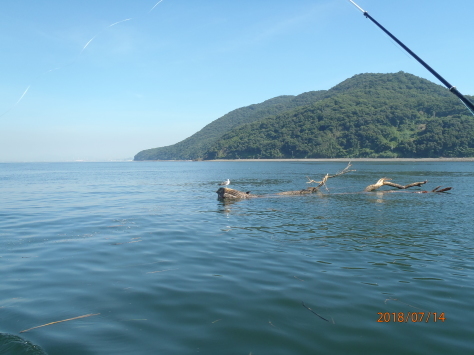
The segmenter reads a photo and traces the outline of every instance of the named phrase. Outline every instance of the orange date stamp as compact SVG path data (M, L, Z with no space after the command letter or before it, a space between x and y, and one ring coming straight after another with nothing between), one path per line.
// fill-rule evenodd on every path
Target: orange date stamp
M404 323L413 322L411 323L423 322L427 323L432 322L444 322L446 319L444 312L440 313L434 312L395 312L376 312L379 316L377 322L382 323L396 322L400 323Z

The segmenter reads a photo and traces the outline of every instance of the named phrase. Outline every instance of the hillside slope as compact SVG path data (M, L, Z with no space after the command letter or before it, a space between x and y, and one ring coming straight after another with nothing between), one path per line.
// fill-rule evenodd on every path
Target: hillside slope
M457 157L474 156L474 118L457 98L444 88L429 81L406 73L400 72L392 74L361 74L348 79L323 94L320 99L311 104L286 111L273 117L267 118L235 128L222 136L205 154L205 159L274 158L323 158L346 157Z
M295 108L295 107L307 105L318 100L323 97L326 91L312 91L296 96L281 96L267 100L262 103L252 105L234 110L207 125L202 129L193 135L182 141L173 145L145 150L138 153L133 159L137 161L146 160L186 160L201 159L209 148L224 134L235 128L244 124L251 123Z

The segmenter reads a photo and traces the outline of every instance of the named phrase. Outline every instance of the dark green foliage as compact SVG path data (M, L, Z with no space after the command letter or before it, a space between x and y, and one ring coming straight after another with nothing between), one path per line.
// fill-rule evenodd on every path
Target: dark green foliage
M460 101L447 90L440 86L412 75L401 72L394 74L361 74L347 80L326 92L320 101L239 127L225 134L206 154L205 159L274 158L294 158L417 157L461 157L474 156L474 119Z
M235 110L208 125L194 135L175 145L143 151L136 155L135 160L180 159L301 158L370 157L461 157L474 156L474 119L460 101L446 89L429 81L403 72L392 74L360 74L346 80L328 91L309 92L298 96L282 96L254 105Z

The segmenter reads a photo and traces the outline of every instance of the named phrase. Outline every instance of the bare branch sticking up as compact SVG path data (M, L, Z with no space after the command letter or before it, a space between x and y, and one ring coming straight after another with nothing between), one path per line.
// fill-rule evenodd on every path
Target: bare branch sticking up
M320 187L325 186L326 183L329 178L333 178L347 173L357 171L355 170L350 170L350 168L352 165L350 161L347 166L342 170L333 175L326 174L323 179L322 181L317 181L313 180L308 177L307 177L309 181L306 183L316 183L319 185L315 188L319 190Z
M380 179L374 184L370 185L366 187L364 191L368 192L373 191L381 187L389 180L392 180L388 178L386 178L385 177Z

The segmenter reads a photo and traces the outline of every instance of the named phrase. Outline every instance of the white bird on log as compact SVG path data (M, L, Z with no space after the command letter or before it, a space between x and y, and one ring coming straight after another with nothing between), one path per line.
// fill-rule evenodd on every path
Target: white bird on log
M221 186L226 186L230 184L230 180L228 178L227 180L219 184Z

